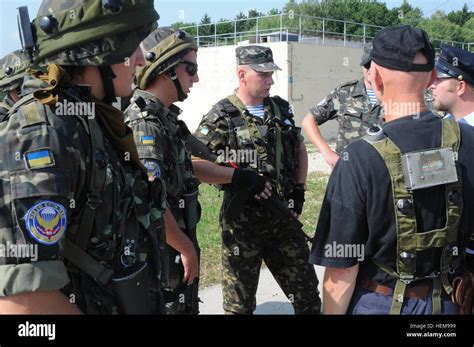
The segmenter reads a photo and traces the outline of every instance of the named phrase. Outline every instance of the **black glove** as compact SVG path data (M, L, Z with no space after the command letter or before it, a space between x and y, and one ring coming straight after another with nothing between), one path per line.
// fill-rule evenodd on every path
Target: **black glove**
M233 174L231 183L238 189L246 188L250 192L251 196L259 193L262 192L265 188L266 179L258 174L258 173L252 170L248 169L244 169L236 168Z
M305 190L303 185L297 185L290 194L289 194L287 198L289 205L289 209L295 212L296 214L301 215L303 208L305 200Z

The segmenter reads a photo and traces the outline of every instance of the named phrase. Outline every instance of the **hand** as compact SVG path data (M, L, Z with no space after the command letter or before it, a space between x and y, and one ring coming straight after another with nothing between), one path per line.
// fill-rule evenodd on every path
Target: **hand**
M272 188L270 183L268 182L269 181L265 182L265 187L260 193L255 195L255 199L260 200L261 198L263 199L267 199L271 196L271 192Z
M244 169L236 168L234 172L231 183L238 187L246 187L250 194L251 195L259 196L263 198L268 198L271 194L271 186L262 175L259 174L255 171L248 169Z
M293 190L287 197L287 198L289 205L289 209L292 211L296 218L298 218L300 214L301 215L303 208L305 200L305 192L304 185L297 185Z
M196 251L193 246L188 251L181 253L181 259L184 269L183 283L187 283L188 285L192 284L195 278L199 277L199 263L198 256Z
M324 159L328 165L333 169L339 159L340 156L334 151L331 149L329 149L321 153Z

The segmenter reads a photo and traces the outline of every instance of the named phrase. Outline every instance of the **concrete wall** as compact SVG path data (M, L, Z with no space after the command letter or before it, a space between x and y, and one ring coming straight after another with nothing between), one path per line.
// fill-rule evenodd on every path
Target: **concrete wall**
M288 101L294 106L294 111L298 125L311 108L325 98L334 88L340 84L350 80L359 79L362 75L361 68L359 65L362 52L362 48L354 48L327 46L299 43L288 43L288 74L293 77L293 83L289 83ZM326 139L331 139L336 135L337 129L337 122L331 121L323 125L321 128L322 133Z
M362 48L349 48L289 42L275 42L262 44L271 48L273 52L275 62L282 70L275 73L274 79L275 83L271 91L271 95L278 95L287 100L293 105L298 126L311 107L323 99L334 88L345 81L361 78L361 70L359 63L362 52ZM192 131L197 127L203 115L209 110L212 105L222 98L232 93L237 86L235 54L235 46L225 46L222 47L201 48L198 53L199 73L200 80L193 88L187 100L177 105L183 109L181 117L188 125ZM333 138L336 132L337 122L329 122L322 126L323 135L328 139Z

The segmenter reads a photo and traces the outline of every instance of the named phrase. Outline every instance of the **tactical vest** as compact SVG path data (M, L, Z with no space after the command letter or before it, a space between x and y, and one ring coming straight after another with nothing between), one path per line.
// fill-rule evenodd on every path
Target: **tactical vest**
M157 205L161 205L160 199L165 199L160 180L150 187L144 172L121 164L118 155L105 138L95 118L74 115L84 127L89 137L88 159L84 159L90 170L85 183L85 192L76 203L81 208L69 223L62 255L66 260L65 264L72 281L63 291L68 294L83 295L83 300L88 314L108 313L137 314L157 313L149 300L151 290L159 291L159 282L155 281L160 277L161 266L159 252L164 246L163 226L161 219L152 219L145 216L152 211L140 211L143 206L137 205L136 197L140 194L157 198ZM17 114L23 127L47 122L49 109L39 102L34 102L33 94L29 94L14 105L8 115ZM76 102L82 101L77 94L62 91L60 96ZM111 305L112 311L105 307ZM105 301L99 302L101 298Z
M7 116L10 110L14 104L13 100L7 95L0 103L0 123L6 120L7 118Z
M390 314L400 314L403 303L406 286L416 281L433 278L433 283L432 297L433 301L433 314L441 314L441 293L443 287L447 294L451 294L452 289L447 276L453 273L460 266L461 256L458 252L458 230L463 207L461 172L458 160L458 154L460 143L460 129L456 121L446 120L442 122L442 146L437 149L403 154L394 142L383 134L377 138L365 137L364 139L374 147L383 159L390 175L395 215L397 239L397 249L396 270L375 260L375 265L396 280ZM417 221L414 209L414 190L431 187L443 185L445 189L446 205L446 226L440 229L417 233ZM434 248L442 248L442 253L437 271L428 276L422 277L416 277L417 253Z
M168 116L164 115L155 101L148 101L143 111L147 112L145 118L149 121L158 123L164 134L164 136L158 139L163 150L162 171L162 176L165 176L166 192L171 209L180 227L181 228L190 230L195 228L200 218L200 207L197 200L198 192L198 187L200 182L194 174L193 167L190 154L186 148L185 137L181 131L179 121L174 121L168 118L177 116L174 113ZM151 159L155 160L158 156L155 145L149 145L137 144L138 153L141 159ZM133 127L132 123L144 121L130 112L127 118L127 122Z
M230 138L229 148L236 154L238 165L244 168L250 168L256 170L269 179L282 197L287 197L292 191L296 184L296 174L299 167L299 154L301 143L300 137L301 129L295 126L289 103L279 97L266 98L264 101L265 119L263 120L249 113L240 99L234 94L219 102L216 106L220 114L224 115L228 122ZM248 162L251 153L256 153L256 162Z

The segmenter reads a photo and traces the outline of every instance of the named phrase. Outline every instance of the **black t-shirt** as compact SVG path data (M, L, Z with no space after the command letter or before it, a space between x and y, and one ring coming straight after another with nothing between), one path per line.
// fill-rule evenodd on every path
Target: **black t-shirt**
M396 230L394 206L389 172L382 158L372 145L363 140L358 140L347 147L347 152L343 154L335 167L329 180L318 223L310 259L311 263L327 267L344 268L354 266L359 261L359 278L368 277L380 283L394 285L394 280L374 265L372 258L396 270ZM441 119L429 112L425 112L418 117L408 116L386 123L383 128L384 133L399 147L402 153L431 149L441 147ZM459 251L464 252L465 245L474 227L474 216L472 212L474 204L474 128L461 123L461 143L459 154L462 175L464 206L459 233L461 241ZM444 227L446 222L445 191L443 185L414 191L414 201L418 232L423 232ZM438 267L441 248L417 252L417 276L425 276L435 271ZM363 259L357 251L357 245L363 245ZM336 253L344 248L345 253Z

